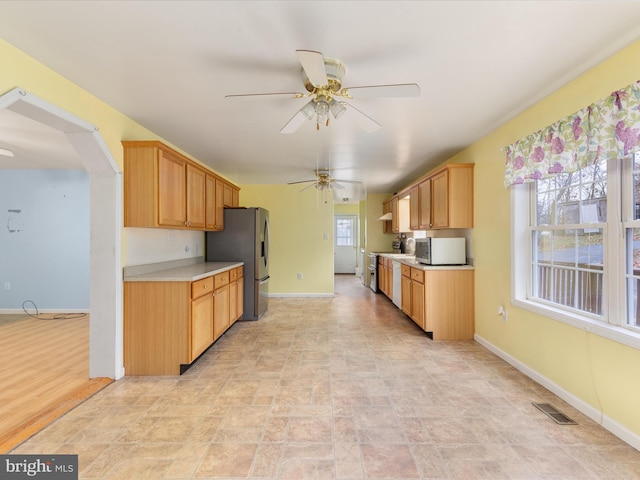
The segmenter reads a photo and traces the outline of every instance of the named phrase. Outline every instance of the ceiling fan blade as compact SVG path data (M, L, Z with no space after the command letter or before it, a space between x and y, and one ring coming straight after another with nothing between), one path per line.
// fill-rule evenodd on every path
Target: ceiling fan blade
M308 180L292 182L288 182L287 185L301 184L302 183L314 182L314 183L318 181L314 179L315 180Z
M345 102L341 102L352 109L358 113L356 117L356 121L361 128L368 133L378 130L381 126L379 123L361 111L352 105Z
M225 95L225 98L245 97L262 96L284 96L282 95L290 96L294 98L300 98L304 96L304 94L297 92L277 92L273 93L258 93L236 94L231 94Z
M331 186L336 188L339 189L344 189L345 187L346 186L342 185L341 184L334 181L332 181L331 184Z
M289 134L294 133L307 119L301 108L285 125L284 125L280 131L280 133Z
M316 185L316 182L313 183L300 190L299 193L301 193L307 190Z
M324 57L322 53L316 51L304 50L296 50L296 53L306 75L314 86L323 86L328 85L328 80L324 61Z
M360 184L363 182L359 181L353 181L338 179L334 180L337 182L353 184Z
M396 97L418 97L421 92L419 85L414 83L402 84L378 85L345 88L341 91L354 98L362 99L367 98Z

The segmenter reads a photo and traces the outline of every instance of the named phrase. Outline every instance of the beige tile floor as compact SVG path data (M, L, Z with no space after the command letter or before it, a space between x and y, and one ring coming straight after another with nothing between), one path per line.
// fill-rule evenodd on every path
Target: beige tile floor
M584 416L474 342L433 342L385 298L368 291L352 276L337 276L335 298L272 298L267 315L257 322L238 322L181 377L126 377L108 386L80 406L15 449L12 453L79 453L80 479L132 479L252 478L275 479L563 479L640 479L640 453ZM548 402L579 423L572 426L558 426L532 406L532 402Z

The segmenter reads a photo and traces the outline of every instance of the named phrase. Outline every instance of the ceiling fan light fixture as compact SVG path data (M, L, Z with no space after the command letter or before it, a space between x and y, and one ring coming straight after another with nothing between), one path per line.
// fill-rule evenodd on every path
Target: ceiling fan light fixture
M13 157L15 156L13 152L11 150L5 149L0 148L0 155L9 157Z
M311 100L300 110L307 119L310 120L312 119L315 113L315 104L313 100Z
M341 102L337 102L335 99L331 99L329 103L329 108L335 119L337 119L345 113L346 109L345 105Z

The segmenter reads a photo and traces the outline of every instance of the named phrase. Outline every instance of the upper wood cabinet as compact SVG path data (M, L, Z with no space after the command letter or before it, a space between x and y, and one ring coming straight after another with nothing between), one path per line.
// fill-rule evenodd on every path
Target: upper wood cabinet
M420 230L454 228L473 228L473 164L455 164L446 166L421 180L409 189L410 199L410 226L412 230Z
M210 170L192 161L158 141L124 141L124 227L148 227L203 230L223 230L223 212L225 191L228 191L229 206L237 207L239 202L239 189L216 175Z
M186 169L186 226L192 228L205 229L205 213L206 199L205 194L206 190L205 185L206 174L204 170L188 163Z
M417 214L418 218L418 230L425 230L429 228L431 224L431 180L429 179L422 182L418 185L418 210Z

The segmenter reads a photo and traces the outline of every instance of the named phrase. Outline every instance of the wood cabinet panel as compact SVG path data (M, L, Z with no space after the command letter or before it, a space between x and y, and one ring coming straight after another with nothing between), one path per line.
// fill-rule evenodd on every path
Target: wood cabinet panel
M189 363L193 361L210 346L214 339L213 326L213 298L210 292L192 301L191 308L191 332L190 336L191 340Z
M425 331L425 285L412 279L411 286L411 314L410 316L415 323Z
M124 362L126 375L180 375L180 365L190 363L190 317L191 287L190 282L124 282Z
M204 170L187 163L186 172L186 226L193 228L204 229L205 225L206 186L206 174Z
M419 183L418 188L419 204L418 223L418 230L425 230L431 227L431 179Z
M230 314L230 307L229 303L230 299L229 285L227 284L213 291L213 316L214 340L218 339L228 328L230 324L229 320Z
M419 186L415 186L410 189L409 196L410 197L409 202L410 203L409 228L412 230L418 230L419 228L420 213L419 190Z
M223 201L224 191L224 183L221 179L217 178L215 184L215 207L216 229L221 231L224 227L224 205Z
M222 218L218 222L216 204L216 177L210 174L206 174L205 183L205 229L209 231L217 231L222 230Z
M159 150L158 173L158 223L161 226L178 227L184 227L186 223L186 162L182 159L168 152Z
M449 175L448 170L445 170L431 177L431 202L432 206L431 213L431 228L444 228L449 226L449 183L448 185Z
M433 332L433 339L473 339L475 322L474 321L475 310L474 293L474 270L435 270L428 272L425 285L426 300L425 305L426 331Z

